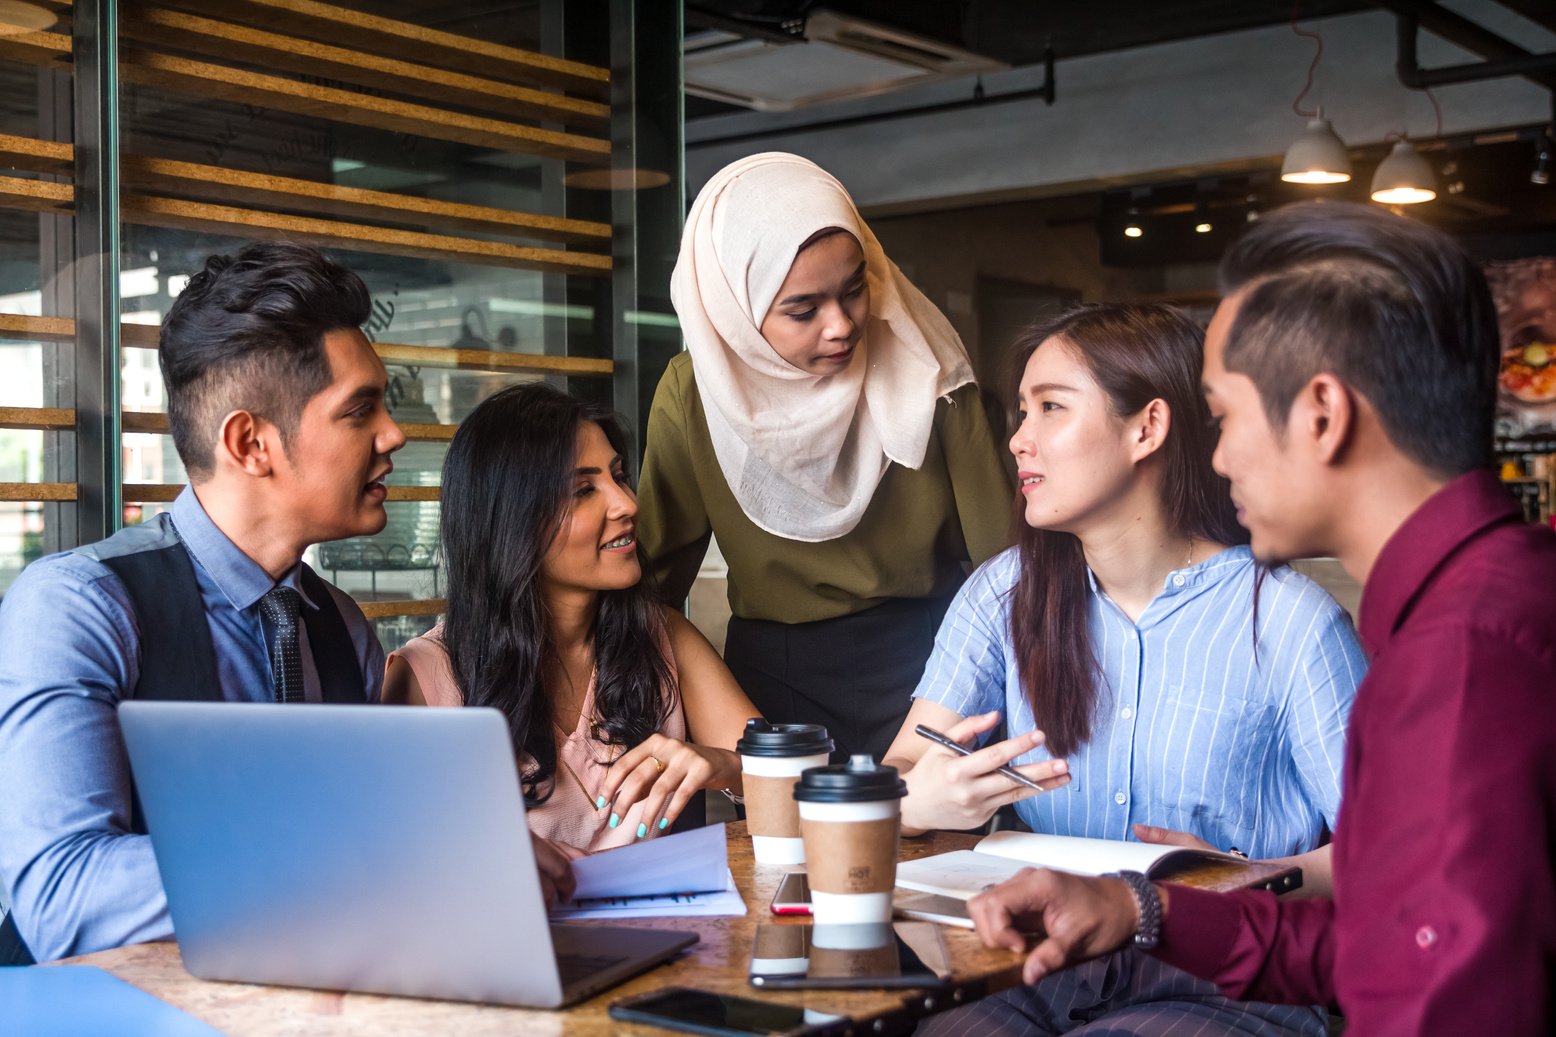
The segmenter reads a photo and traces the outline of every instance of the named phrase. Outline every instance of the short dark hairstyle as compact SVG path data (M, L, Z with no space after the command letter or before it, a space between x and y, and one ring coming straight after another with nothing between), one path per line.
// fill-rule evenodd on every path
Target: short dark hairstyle
M235 410L246 410L271 422L280 432L283 448L288 446L306 402L329 384L332 375L323 341L326 332L362 326L370 312L370 294L360 278L315 249L295 243L252 243L234 255L210 255L201 271L191 277L164 320L160 337L160 366L167 389L170 428L176 448L192 481L207 478L213 473L215 436L220 419Z
M1295 394L1317 373L1331 373L1371 402L1391 442L1413 462L1446 478L1490 466L1499 353L1497 321L1487 282L1478 264L1446 234L1415 221L1367 205L1306 201L1281 208L1258 221L1224 256L1220 272L1223 294L1245 293L1226 345L1224 366L1252 378L1272 426L1283 429Z

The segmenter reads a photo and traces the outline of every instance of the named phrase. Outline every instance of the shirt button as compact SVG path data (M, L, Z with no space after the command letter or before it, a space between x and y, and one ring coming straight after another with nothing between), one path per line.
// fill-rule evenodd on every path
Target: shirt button
M1428 924L1419 928L1415 935L1415 940L1419 948L1423 950L1427 950L1433 947L1437 941L1438 937L1436 929Z
M1126 803L1127 797L1124 792L1120 791L1115 794L1114 799L1117 804L1122 805ZM1418 935L1418 941L1419 939L1419 933Z
M1175 574L1173 578L1173 584L1177 587L1183 587L1186 582L1186 578L1181 574Z
M1134 714L1130 707L1124 707L1120 712L1120 718L1127 720Z

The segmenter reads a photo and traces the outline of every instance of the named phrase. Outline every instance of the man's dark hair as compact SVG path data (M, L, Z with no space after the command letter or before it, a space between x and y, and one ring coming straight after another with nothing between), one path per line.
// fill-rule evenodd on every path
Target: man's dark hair
M1220 270L1222 293L1246 292L1225 346L1224 367L1248 376L1255 383L1271 425L1283 430L1295 395L1316 373L1330 372L1370 402L1391 442L1411 460L1437 475L1450 477L1490 465L1499 352L1496 316L1485 277L1477 263L1448 236L1419 222L1359 204L1308 202L1283 207L1259 220L1225 255Z
M210 255L200 272L192 276L165 318L160 334L160 366L167 389L170 430L177 450L192 481L208 478L214 471L214 443L220 420L233 410L246 410L275 424L287 448L307 401L329 384L332 374L322 338L329 331L359 327L370 314L370 295L360 277L310 247L285 242L249 244L234 256Z

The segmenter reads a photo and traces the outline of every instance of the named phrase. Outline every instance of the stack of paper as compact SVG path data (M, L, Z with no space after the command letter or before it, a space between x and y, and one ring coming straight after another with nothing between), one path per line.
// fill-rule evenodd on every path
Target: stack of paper
M658 837L572 861L576 887L573 900L552 907L550 914L554 920L597 918L740 916L746 913L744 901L737 890L728 865L725 826L717 824L669 836Z

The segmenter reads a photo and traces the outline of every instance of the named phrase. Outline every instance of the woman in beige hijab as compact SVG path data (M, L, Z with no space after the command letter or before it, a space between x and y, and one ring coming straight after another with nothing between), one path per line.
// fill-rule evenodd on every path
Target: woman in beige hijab
M734 162L708 181L691 208L671 288L688 351L671 361L652 404L640 490L639 536L665 599L678 603L686 598L712 536L728 562L731 614L724 659L757 707L769 721L823 723L832 732L839 757L858 752L883 753L904 716L945 607L968 569L1006 546L1014 482L984 410L965 350L950 324L885 255L839 181L799 156L771 152Z

